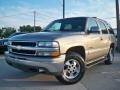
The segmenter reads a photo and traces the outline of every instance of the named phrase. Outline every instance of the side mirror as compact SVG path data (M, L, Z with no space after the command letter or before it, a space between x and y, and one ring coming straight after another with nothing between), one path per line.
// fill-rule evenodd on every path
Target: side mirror
M99 28L95 26L96 27L91 27L89 31L87 32L90 33L100 33Z

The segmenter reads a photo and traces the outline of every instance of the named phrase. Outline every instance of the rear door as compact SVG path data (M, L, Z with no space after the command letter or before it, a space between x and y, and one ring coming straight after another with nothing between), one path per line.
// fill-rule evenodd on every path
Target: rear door
M107 55L110 47L110 40L109 33L106 26L105 27L105 22L101 20L97 20L99 27L102 33L101 36L102 40L101 41L101 51L100 55L105 56Z
M116 48L117 43L117 39L116 36L117 38L117 33L115 32L114 31L111 26L110 24L106 23L105 22L105 27L106 25L108 32L109 30L109 44L114 43Z

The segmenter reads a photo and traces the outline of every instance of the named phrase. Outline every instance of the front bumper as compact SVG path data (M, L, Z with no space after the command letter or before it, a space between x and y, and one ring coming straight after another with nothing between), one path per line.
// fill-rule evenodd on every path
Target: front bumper
M27 70L31 71L29 70L34 70L38 72L42 72L54 74L60 74L62 72L64 65L65 55L62 55L58 57L36 57L24 56L12 54L8 52L5 52L5 56L6 62L10 65L19 69L21 69L25 71Z

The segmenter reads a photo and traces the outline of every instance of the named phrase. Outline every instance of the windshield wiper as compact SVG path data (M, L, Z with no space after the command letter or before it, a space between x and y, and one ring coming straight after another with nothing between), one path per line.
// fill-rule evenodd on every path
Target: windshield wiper
M45 30L47 29L40 31L42 32L50 32L50 30Z

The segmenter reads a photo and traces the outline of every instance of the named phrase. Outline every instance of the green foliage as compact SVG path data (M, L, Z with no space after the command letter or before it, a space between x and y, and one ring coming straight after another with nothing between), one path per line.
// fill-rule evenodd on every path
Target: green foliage
M5 28L1 28L0 31L0 39L3 38L7 38L12 34L16 32L16 29L11 27L3 27ZM25 26L20 26L19 31L22 32L26 32L30 33L34 32L34 27L29 25L23 25ZM40 26L36 26L35 28L35 32L40 32L41 31L41 27Z
M0 29L0 39L2 36L2 29Z
M7 38L12 34L16 32L16 29L11 27L5 27L1 29L0 30L0 38Z
M36 26L35 29L36 32L39 32L43 29L39 26Z
M29 25L24 26L26 25L22 26L20 26L19 31L22 32L34 32L34 27L33 27ZM40 32L41 31L41 27L40 26L36 26L35 28L35 32Z

